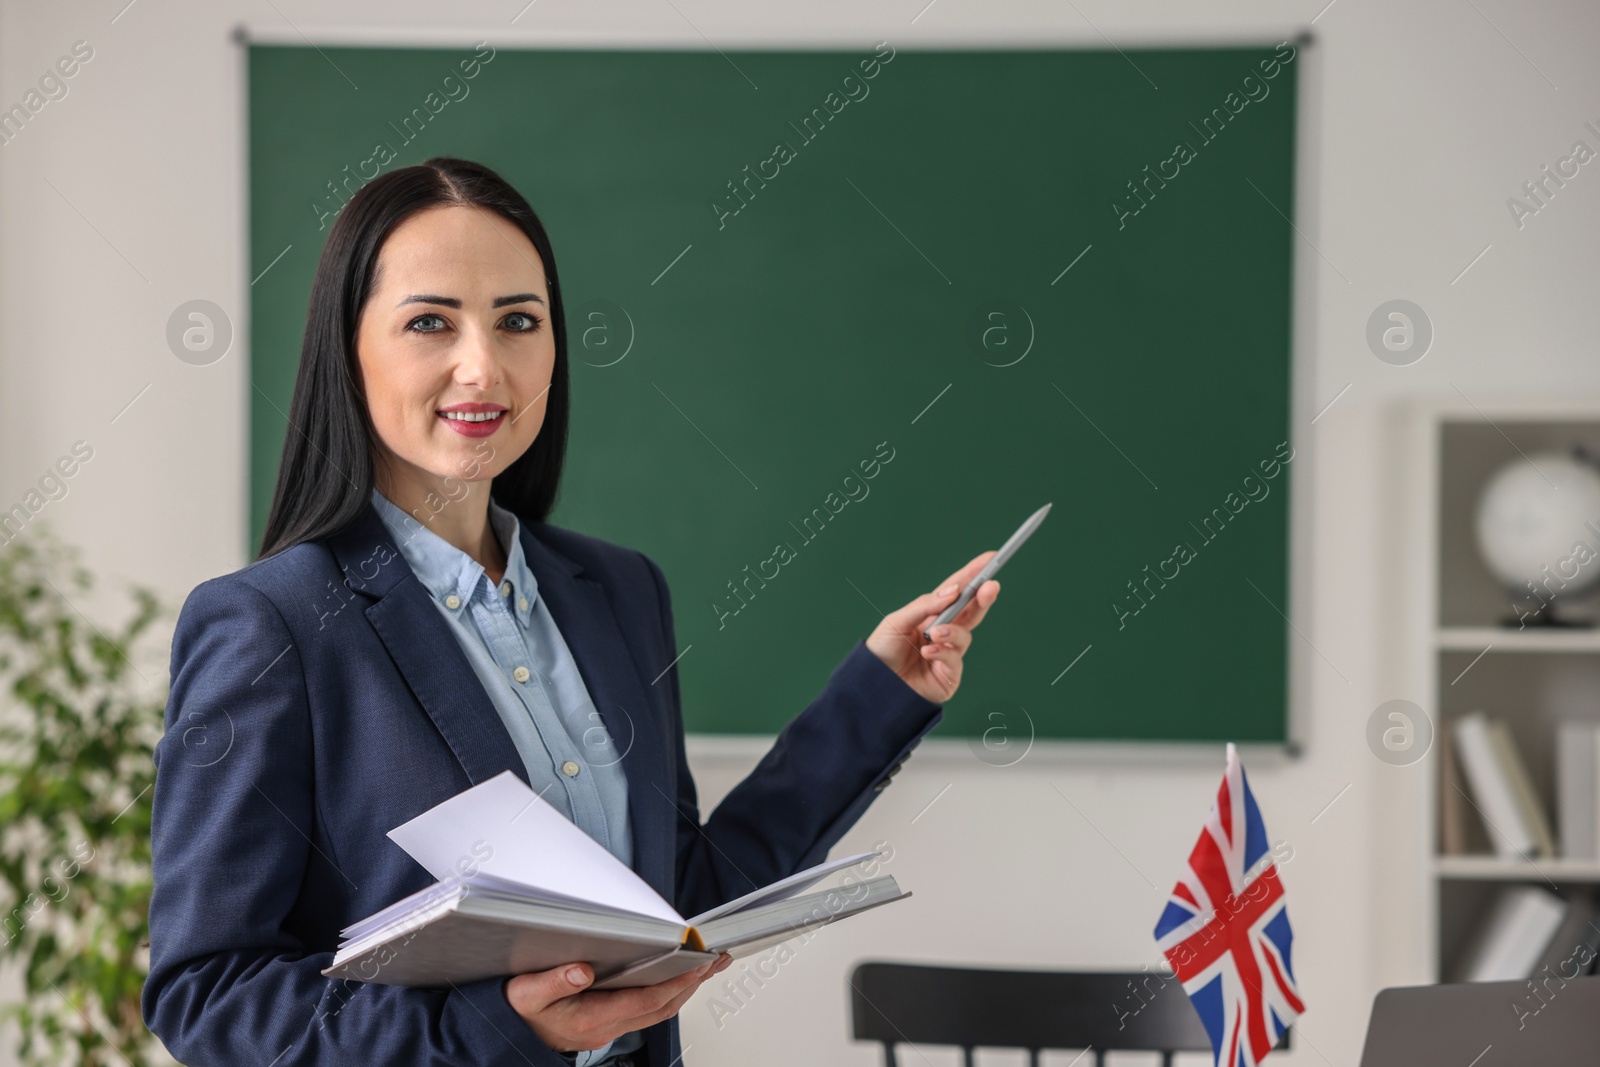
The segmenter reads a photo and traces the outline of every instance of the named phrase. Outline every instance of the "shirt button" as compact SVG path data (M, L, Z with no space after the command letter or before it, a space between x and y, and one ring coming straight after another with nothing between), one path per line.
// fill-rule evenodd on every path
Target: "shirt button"
M515 680L520 683L526 683L531 675L527 667L519 666L514 669L512 673Z
M444 602L447 608L454 610L461 606L461 601L458 596L451 594L445 598Z
M499 590L502 597L508 597L510 593L511 589L510 583L508 581L502 583Z
M576 777L581 769L578 763L569 760L562 764L561 770L569 777Z
M529 606L529 601L524 597L519 597L518 602L519 611L520 610L526 611Z

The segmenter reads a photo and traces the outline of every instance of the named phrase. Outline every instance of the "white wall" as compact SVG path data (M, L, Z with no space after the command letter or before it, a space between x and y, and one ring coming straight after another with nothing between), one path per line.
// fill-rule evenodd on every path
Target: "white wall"
M1285 1063L1356 1064L1371 996L1380 985L1423 978L1411 774L1378 763L1362 734L1372 708L1405 692L1395 587L1408 562L1394 554L1398 455L1387 412L1397 397L1460 392L1480 404L1508 394L1593 391L1600 307L1594 296L1600 172L1590 166L1519 232L1504 202L1580 137L1600 146L1583 121L1600 122L1600 70L1593 60L1600 8L1580 0L1524 6L1505 0L1337 0L1316 19L1321 70L1317 197L1307 236L1317 244L1312 398L1296 416L1313 450L1295 485L1311 495L1308 611L1297 621L1311 644L1304 758L1250 766L1272 835L1296 848L1284 872L1296 934L1296 964L1309 1008ZM155 584L175 605L196 582L242 565L247 378L238 350L210 369L183 365L163 346L164 320L178 302L206 296L245 318L243 103L233 23L472 29L510 47L522 0L437 5L410 0L356 3L105 0L80 6L0 0L0 104L8 106L75 40L88 39L96 55L0 158L0 506L16 500L75 439L89 439L96 455L43 517L80 546L98 574ZM683 1011L690 1064L876 1062L874 1051L847 1041L845 976L854 959L877 957L1088 967L1133 967L1156 960L1149 932L1219 776L1218 761L1032 756L1004 771L921 749L842 847L889 839L897 851L890 867L916 898L813 940L748 1006L717 1027L704 991ZM564 4L546 1L520 15L516 31L661 33L699 42L686 20L719 44L737 37L782 43L819 28L905 44L980 29L1023 36L1039 28L1094 44L1102 32L1273 31L1312 20L1326 0L1056 4L960 0L748 5L719 0ZM1395 296L1421 303L1438 329L1432 353L1411 368L1380 364L1363 341L1368 313ZM698 757L696 772L708 802L730 788L748 761ZM1313 428L1309 418L1350 385ZM929 1049L926 1063L955 1062Z

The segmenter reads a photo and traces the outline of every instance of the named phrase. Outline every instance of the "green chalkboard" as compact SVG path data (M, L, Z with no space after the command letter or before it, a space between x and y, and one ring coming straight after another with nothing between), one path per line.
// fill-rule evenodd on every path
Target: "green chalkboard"
M1039 505L1054 502L1052 516L1002 574L1003 597L983 625L938 736L1267 742L1287 741L1288 605L1292 271L1298 57L1293 45L1129 50L1008 50L652 51L322 48L250 45L252 547L258 544L282 443L311 279L338 200L331 186L445 154L491 165L527 196L550 230L566 295L575 419L555 522L643 550L662 565L673 594L686 720L693 732L771 734L809 702L841 656L882 617L1006 536Z

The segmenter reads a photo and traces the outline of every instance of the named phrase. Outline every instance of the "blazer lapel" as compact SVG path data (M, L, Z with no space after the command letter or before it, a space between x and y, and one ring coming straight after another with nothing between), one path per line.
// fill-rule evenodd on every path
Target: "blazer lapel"
M670 903L674 895L676 811L666 772L672 748L649 704L644 684L601 582L584 575L582 565L549 547L522 521L518 523L526 559L606 729L623 753L622 764L628 785L634 869ZM373 599L364 612L418 700L475 786L509 768L526 783L527 771L494 706L429 595L394 544L388 530L369 501L362 515L346 530L327 540L352 590Z
M353 590L376 598L364 611L408 685L475 786L509 768L527 783L526 768L489 697L431 597L394 544L388 530L369 501L362 516L351 527L328 541Z
M604 584L584 574L582 566L541 542L525 520L520 525L525 556L537 579L539 591L573 657L590 696L615 746L623 751L622 765L628 784L628 804L633 846L633 868L669 902L673 901L675 862L675 811L670 796L665 769L671 748L652 710L639 669L613 611Z

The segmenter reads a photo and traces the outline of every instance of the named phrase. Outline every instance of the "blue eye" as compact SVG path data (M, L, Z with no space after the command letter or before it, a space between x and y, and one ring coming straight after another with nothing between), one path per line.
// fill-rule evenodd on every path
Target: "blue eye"
M512 312L502 320L513 332L530 333L537 332L543 324L543 320L535 315L523 312ZM441 315L429 313L415 317L404 327L408 332L427 333L440 332L448 326ZM435 325L424 327L419 325L430 321Z

